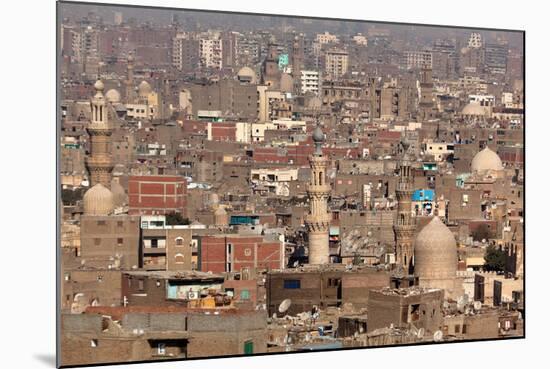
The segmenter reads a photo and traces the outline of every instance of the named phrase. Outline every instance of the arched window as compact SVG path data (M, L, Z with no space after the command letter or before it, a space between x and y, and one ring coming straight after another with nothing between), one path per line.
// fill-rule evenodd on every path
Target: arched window
M177 246L183 246L183 239L182 237L178 237L175 239L176 245Z
M179 253L175 255L175 263L178 264L183 264L184 262L184 258L183 254Z
M319 180L318 184L321 185L323 184L322 180L323 174L322 170L320 173L319 171Z

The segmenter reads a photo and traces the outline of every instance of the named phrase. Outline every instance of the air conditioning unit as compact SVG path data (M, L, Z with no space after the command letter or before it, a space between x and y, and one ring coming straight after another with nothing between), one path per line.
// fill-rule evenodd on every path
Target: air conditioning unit
M190 300L197 300L199 298L198 293L199 292L193 291L188 291L187 295L187 299Z

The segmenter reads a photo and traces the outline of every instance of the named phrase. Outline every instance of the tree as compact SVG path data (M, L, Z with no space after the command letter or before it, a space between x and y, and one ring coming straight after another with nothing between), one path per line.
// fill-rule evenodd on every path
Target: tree
M184 218L180 213L173 212L166 215L166 225L187 225L190 223L188 218Z
M490 231L487 225L483 224L479 224L476 228L472 233L473 240L477 241L488 240L491 236Z
M486 271L497 271L497 272L505 270L506 262L506 252L497 247L493 245L487 247L484 259L485 260L484 269Z

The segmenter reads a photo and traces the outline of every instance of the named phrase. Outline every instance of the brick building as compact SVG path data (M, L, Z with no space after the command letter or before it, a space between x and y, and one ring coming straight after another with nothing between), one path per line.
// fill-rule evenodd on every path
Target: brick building
M128 185L129 205L129 215L163 215L171 213L179 213L186 217L186 208L187 182L183 177L166 175L155 175L151 176L130 176Z
M279 239L253 235L252 236L236 235L215 235L213 236L202 236L200 242L200 271L210 271L215 273L228 272L239 272L247 267L252 276L255 271L259 270L284 268L284 242Z

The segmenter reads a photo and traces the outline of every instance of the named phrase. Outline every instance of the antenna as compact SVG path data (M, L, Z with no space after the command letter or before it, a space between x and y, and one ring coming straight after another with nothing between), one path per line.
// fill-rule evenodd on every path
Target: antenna
M280 304L278 308L278 311L281 313L283 313L287 311L291 305L291 299L284 299Z

